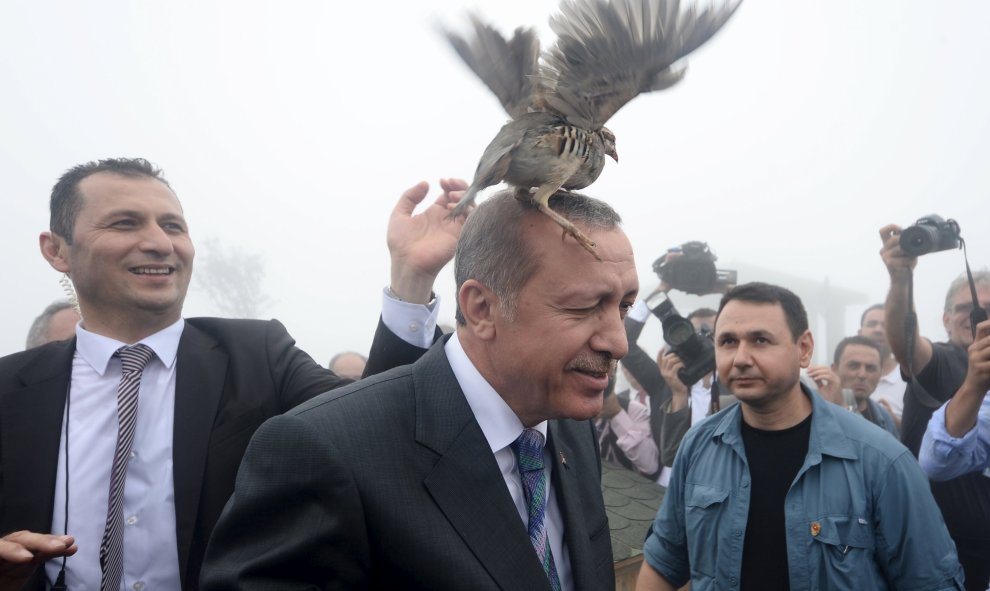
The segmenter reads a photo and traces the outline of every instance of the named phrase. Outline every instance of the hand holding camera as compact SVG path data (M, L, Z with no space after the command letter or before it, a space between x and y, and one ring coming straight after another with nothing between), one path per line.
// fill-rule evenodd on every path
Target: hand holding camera
M675 352L667 350L662 352L658 360L661 374L671 390L672 396L670 412L676 412L686 406L689 394L689 385L685 384L680 378L679 373L685 367L683 362Z
M961 247L960 230L958 223L953 219L946 220L937 215L933 214L921 218L914 224L906 228L891 224L881 228L880 233L883 246L880 253L892 277L902 276L915 267L918 257L927 254Z
M711 332L700 334L696 332L691 322L679 314L670 299L662 292L656 292L645 301L647 306L661 321L664 341L669 345L671 352L676 354L683 366L678 369L676 375L685 386L690 387L715 369L715 355Z

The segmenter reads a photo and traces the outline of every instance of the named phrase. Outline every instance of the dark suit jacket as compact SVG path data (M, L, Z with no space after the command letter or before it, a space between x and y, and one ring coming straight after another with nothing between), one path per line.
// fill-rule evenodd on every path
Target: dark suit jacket
M188 318L178 347L173 444L173 464L179 569L184 589L198 589L199 574L207 541L233 488L236 471L251 436L261 423L325 391L349 383L318 364L298 347L279 321L270 321ZM50 533L63 416L75 346L75 339L36 348L0 359L0 535L21 529ZM371 354L379 368L413 362L425 350L410 346L379 324ZM26 589L41 588L44 577L41 568Z
M237 478L235 491L214 532L203 568L203 590L321 589L486 590L521 591L549 589L549 585L490 448L450 368L441 341L413 366L396 369L319 397L261 426L249 446ZM549 422L553 483L560 504L576 589L597 591L615 588L610 538L600 487L600 466L592 422L563 420Z

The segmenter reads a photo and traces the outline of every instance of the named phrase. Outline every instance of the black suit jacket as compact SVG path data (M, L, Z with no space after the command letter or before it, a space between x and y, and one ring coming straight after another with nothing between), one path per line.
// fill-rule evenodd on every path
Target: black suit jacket
M298 348L281 323L271 321L188 318L178 346L173 443L173 467L178 555L183 589L197 589L202 560L210 534L232 490L237 468L250 438L261 423L321 393L350 382L331 373ZM74 339L0 358L0 535L21 529L50 533L63 416L75 346ZM379 323L371 353L377 368L413 362L424 350L408 345ZM43 572L41 568L26 589L43 588Z
M391 371L319 397L263 425L252 440L238 475L235 491L211 538L203 571L203 590L319 589L496 590L511 591L549 589L549 585L490 448L450 368L441 341L416 364ZM549 422L553 483L560 506L577 590L614 589L614 578L609 530L600 488L600 466L592 422L563 420Z

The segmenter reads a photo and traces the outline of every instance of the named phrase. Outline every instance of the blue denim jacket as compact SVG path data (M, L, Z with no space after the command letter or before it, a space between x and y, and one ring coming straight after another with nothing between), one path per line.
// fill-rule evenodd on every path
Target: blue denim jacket
M899 440L899 433L892 415L882 406L871 399L867 399L867 404L873 416L876 420L875 424L880 427L889 432L895 439Z
M911 453L881 428L823 400L818 394L805 389L814 407L807 456L784 500L790 587L792 591L829 589L844 590L920 590L963 589L963 576L954 547L929 488L928 482ZM750 476L741 433L741 411L738 403L698 424L687 433L677 455L668 490L644 548L645 560L677 588L691 579L693 591L738 589L750 497Z

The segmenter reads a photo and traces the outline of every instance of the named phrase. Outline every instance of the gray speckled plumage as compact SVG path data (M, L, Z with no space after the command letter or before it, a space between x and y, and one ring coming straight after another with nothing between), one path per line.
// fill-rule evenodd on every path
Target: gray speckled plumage
M552 47L541 54L539 42L533 29L519 27L508 40L476 16L470 18L474 34L468 39L447 30L446 36L463 60L498 98L512 119L502 128L483 153L472 183L452 215L465 214L480 190L503 181L520 188L535 190L531 198L594 255L593 243L548 207L547 200L560 189L577 190L592 184L604 169L605 155L618 160L613 133L603 126L620 108L641 93L666 89L680 81L686 70L684 58L714 35L734 12L741 0L730 0L700 9L694 6L682 10L679 0L562 0L559 12L549 22L558 39Z

